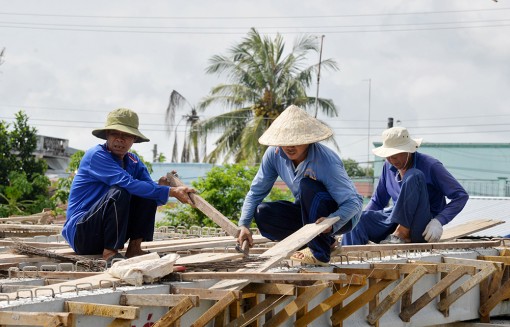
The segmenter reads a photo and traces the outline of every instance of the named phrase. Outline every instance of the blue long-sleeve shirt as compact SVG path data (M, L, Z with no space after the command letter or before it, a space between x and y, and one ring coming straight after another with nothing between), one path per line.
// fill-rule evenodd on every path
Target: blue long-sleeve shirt
M73 249L76 230L76 225L90 208L96 202L105 194L107 193L111 186L116 185L126 190L131 194L144 198L155 200L158 205L164 205L168 200L170 187L159 185L151 179L149 172L143 162L134 153L127 153L124 157L122 162L117 157L107 150L106 144L101 145L97 145L86 152L80 163L78 171L73 181L68 201L67 217L61 233Z
M440 161L430 156L416 152L413 155L413 167L423 172L425 176L429 196L430 208L433 217L437 219L444 225L450 222L464 207L469 197L466 191L460 184L447 170ZM391 197L394 204L400 195L401 185L396 180L397 169L388 162L386 160L376 189L370 201L365 210L383 210L388 204ZM447 205L446 201L447 197L450 201Z
M340 158L333 150L319 143L314 143L309 145L307 156L303 162L295 168L292 162L279 147L269 147L265 153L258 171L245 198L238 226L249 226L252 220L257 207L270 192L278 176L284 181L294 196L295 200L299 202L299 185L302 178L309 177L322 183L333 198L338 204L338 209L328 217L340 216L340 220L332 226L335 233L352 218L354 226L359 220L362 208L362 198L357 192L353 183L347 174Z

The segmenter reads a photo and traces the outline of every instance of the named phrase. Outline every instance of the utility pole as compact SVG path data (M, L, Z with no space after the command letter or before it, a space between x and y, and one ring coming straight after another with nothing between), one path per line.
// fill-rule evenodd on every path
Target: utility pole
M315 108L315 118L317 117L318 109L318 104L319 90L320 76L321 66L322 56L323 42L325 35L321 35L321 40L319 58L318 70L317 79L317 87L316 91Z
M370 157L370 141L371 121L371 78L365 81L368 81L368 118L367 139L367 164L366 173L367 177L369 175Z

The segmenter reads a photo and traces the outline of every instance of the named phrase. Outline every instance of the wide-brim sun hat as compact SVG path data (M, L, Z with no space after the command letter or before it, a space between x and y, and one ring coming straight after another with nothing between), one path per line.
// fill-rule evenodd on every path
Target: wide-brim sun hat
M375 155L386 158L392 156L396 154L405 152L410 153L416 152L418 148L421 144L423 139L421 138L415 139L411 138L408 131L405 127L397 126L398 127L393 127L383 131L382 136L383 142L382 146L376 148L372 150Z
M278 116L258 140L260 144L271 146L292 146L316 143L332 136L333 132L328 126L317 119L310 116L307 112L295 105L290 105Z
M130 134L136 137L135 143L149 142L151 140L146 137L138 130L139 122L138 115L130 109L123 108L119 108L112 111L108 114L104 128L96 129L91 132L96 137L107 140L106 130L115 130L126 133Z

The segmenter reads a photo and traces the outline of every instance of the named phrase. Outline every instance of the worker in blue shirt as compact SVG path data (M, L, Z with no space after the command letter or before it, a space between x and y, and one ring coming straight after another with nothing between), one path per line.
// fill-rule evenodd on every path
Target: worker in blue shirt
M303 109L293 105L282 112L259 139L259 143L269 146L264 155L258 171L243 204L239 225L241 230L237 243L242 244L246 240L253 246L253 240L249 228L253 218L263 236L275 241L280 241L295 232L306 224L317 223L331 217L341 217L338 222L308 243L308 247L293 254L290 259L308 264L327 264L330 260L331 247L335 245L334 235L347 232L356 225L361 214L362 206L362 198L357 192L352 181L348 177L340 158L333 150L317 142L333 136L331 129L318 120L308 115ZM294 196L295 202L284 201L262 202L270 191L278 177L284 181Z
M467 193L459 183L447 170L440 161L430 156L417 152L417 148L420 146L422 139L412 139L406 128L398 126L385 130L382 135L383 145L372 150L375 155L386 158L378 184L369 203L363 212L359 224L350 232L344 235L342 241L342 245L363 245L369 242L394 244L403 243L438 242L442 236L443 230L442 226L448 223L463 209L469 197ZM393 205L388 207L391 198Z
M107 142L94 146L84 154L72 184L68 201L67 217L62 232L63 236L78 255L101 254L108 263L117 258L124 258L118 251L124 248L125 241L130 240L124 257L132 257L144 254L141 248L142 241L152 241L157 206L165 204L171 195L181 202L193 205L188 193L196 191L192 188L184 187L170 187L166 177L161 177L157 183L152 180L144 163L133 153L128 152L133 144L150 141L138 129L139 122L137 114L131 110L122 108L113 111L108 114L105 127L93 130L91 134Z

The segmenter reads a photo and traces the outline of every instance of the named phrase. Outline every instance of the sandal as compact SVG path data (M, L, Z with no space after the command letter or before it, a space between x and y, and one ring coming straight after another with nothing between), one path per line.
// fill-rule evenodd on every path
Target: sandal
M308 247L307 247L303 249L295 252L290 258L293 261L301 262L302 263L312 265L329 266L329 263L318 260L313 254L310 248ZM299 252L303 257L300 258L295 255Z
M117 253L107 258L106 262L107 266L107 268L111 268L111 267L114 263L118 261L125 260L126 258L126 257L119 253Z

